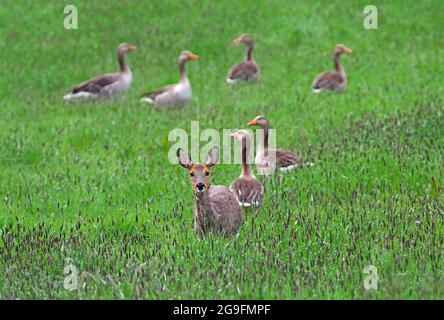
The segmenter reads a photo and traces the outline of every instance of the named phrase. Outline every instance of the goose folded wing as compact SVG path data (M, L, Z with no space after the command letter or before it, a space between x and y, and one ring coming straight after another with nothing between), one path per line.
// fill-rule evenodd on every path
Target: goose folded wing
M241 179L243 178L235 180L232 186L232 190L239 202L246 203L259 203L263 196L264 191L262 185L258 180L254 179Z
M80 84L74 88L73 87L72 93L86 92L94 94L98 94L104 88L110 85L119 80L119 78L118 74L109 74L105 75L99 76Z
M254 63L248 62L243 62L234 66L233 66L229 73L229 78L235 80L233 79L244 80L248 80L258 72L258 68L257 67Z
M291 151L283 149L277 149L276 152L277 165L280 167L285 167L302 163L302 158L292 153Z
M142 96L147 97L153 100L154 101L158 96L163 94L174 89L175 85L167 85L147 93Z
M321 74L314 80L313 87L315 89L325 88L330 89L334 89L339 84L343 82L344 78L337 72L325 72Z

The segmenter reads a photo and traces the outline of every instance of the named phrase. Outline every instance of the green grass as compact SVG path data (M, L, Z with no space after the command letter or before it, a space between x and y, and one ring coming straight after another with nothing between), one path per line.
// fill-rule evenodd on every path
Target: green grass
M440 1L378 1L379 29L368 31L362 26L365 1L245 1L236 4L228 1L70 1L79 9L79 30L69 32L63 28L63 2L7 0L0 7L0 269L0 298L151 298L410 299L444 299L444 157L444 91L442 77L444 73L444 3ZM199 240L192 228L193 195L184 169L167 161L169 131L177 127L190 131L190 121L199 120L202 128L241 128L257 114L267 115L277 130L277 144L313 158L317 165L266 180L266 201L256 216L248 212L239 236L228 239L212 236ZM71 86L99 73L117 70L115 48L122 41L137 45L139 49L128 57L135 76L129 92L119 100L107 102L66 104L60 99ZM160 112L138 102L140 93L177 80L177 54L186 48L202 56L188 65L194 97L185 110ZM255 58L262 68L262 79L254 85L232 87L223 82L228 68L243 57L245 49L229 45L231 40L245 31L253 34L256 41ZM310 92L311 81L321 71L332 67L331 50L337 42L353 48L353 54L342 58L350 83L344 93L315 95ZM228 185L241 172L238 165L217 165L212 173L212 183ZM80 271L78 290L70 291L63 288L65 260L69 257ZM380 284L376 292L363 289L364 266L377 266Z

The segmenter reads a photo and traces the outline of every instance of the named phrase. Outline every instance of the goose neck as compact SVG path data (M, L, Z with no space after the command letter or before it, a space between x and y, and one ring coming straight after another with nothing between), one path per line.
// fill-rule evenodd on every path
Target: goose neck
M118 59L121 73L122 72L131 72L131 71L126 61L125 56L125 52L121 50L119 51L118 52Z
M242 151L241 149L242 155L242 169L241 176L252 176L251 166L248 161L248 156L250 148L249 147L249 142L246 137L243 137L242 140Z
M248 46L248 48L245 59L247 61L253 61L252 53L254 48L252 43L249 43Z
M181 82L185 82L188 81L188 77L187 76L185 64L186 64L186 60L180 60L179 63L179 68L180 78Z
M345 74L344 70L340 61L340 55L341 54L338 53L334 54L334 63L335 71L339 72L341 75L345 75Z

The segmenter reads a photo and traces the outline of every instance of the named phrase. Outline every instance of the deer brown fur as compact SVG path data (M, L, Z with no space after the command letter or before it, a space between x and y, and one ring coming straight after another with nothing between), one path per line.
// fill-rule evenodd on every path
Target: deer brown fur
M211 168L217 163L219 156L219 149L215 147L208 152L205 163L194 164L189 154L182 149L177 150L177 155L181 166L187 169L190 175L191 185L195 194L194 223L194 228L197 233L201 235L213 232L229 236L237 233L243 222L242 213L238 202L230 190L224 186L220 185L211 185L209 177Z

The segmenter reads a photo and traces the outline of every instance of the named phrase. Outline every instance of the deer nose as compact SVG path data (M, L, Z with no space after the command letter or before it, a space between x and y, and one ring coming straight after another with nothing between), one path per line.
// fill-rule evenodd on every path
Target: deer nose
M202 190L204 189L205 185L204 183L200 182L196 184L197 189L201 191Z

